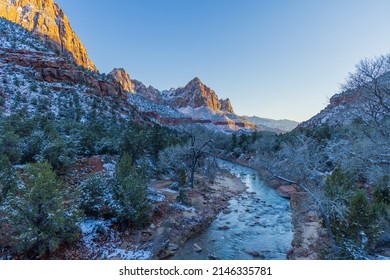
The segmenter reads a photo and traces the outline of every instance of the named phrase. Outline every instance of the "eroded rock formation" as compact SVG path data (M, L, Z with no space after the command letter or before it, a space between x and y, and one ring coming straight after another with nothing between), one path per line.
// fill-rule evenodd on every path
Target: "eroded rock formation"
M20 25L38 37L48 45L55 50L73 61L78 65L90 70L97 71L96 67L88 55L85 47L77 35L72 28L67 17L58 5L51 0L0 0L0 16Z

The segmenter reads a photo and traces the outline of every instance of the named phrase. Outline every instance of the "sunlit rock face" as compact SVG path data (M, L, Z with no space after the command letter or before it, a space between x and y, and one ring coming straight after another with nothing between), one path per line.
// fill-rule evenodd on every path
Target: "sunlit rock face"
M109 74L110 76L122 86L123 90L124 90L130 93L135 93L135 86L128 73L122 68L114 68Z
M221 130L227 131L242 130L251 131L255 129L255 125L241 118L235 114L233 108L229 99L219 99L215 91L203 83L199 78L195 77L183 87L175 88L168 90L160 91L150 86L148 87L136 80L131 80L135 87L135 92L143 97L147 100L151 101L159 105L167 106L177 111L181 115L175 119L174 124L193 123L200 124L214 128L217 127ZM148 116L155 118L155 113L148 108ZM165 120L162 115L158 115L159 120Z
M37 36L51 47L78 65L90 70L96 71L97 68L89 57L86 49L72 28L67 17L57 4L52 1L54 0L0 0L0 16L20 25Z

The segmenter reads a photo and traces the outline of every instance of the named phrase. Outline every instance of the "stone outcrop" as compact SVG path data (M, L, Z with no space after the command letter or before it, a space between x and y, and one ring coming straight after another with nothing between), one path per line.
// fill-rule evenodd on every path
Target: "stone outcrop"
M70 63L65 59L54 54L42 52L24 50L4 49L0 49L0 60L4 63L9 64L13 64L24 67L31 67L38 73L35 79L44 81L50 83L56 83L61 82L77 84L87 84L91 89L91 93L96 93L100 95L106 96L110 95L124 97L124 93L120 84L112 80L103 80L99 75L95 75L79 69L74 65Z
M188 107L196 108L205 106L215 111L219 111L221 109L221 105L215 92L211 89L202 83L200 79L196 77L187 84L184 88L180 88L175 91L175 97L174 102L175 107L179 108Z
M114 68L109 74L112 78L122 86L123 90L124 90L130 93L135 93L135 86L129 75L124 68Z
M231 103L229 98L228 98L224 100L222 99L219 100L219 101L221 105L221 110L224 112L234 114L234 111Z
M279 195L286 198L291 198L291 196L298 192L300 188L298 186L291 184L293 185L283 185L279 187L276 189Z
M146 87L143 83L137 80L133 79L132 82L134 84L135 92L138 93L142 94L145 98L154 102L158 104L163 104L165 103L163 99L160 91L155 88L151 86Z
M52 48L74 62L78 65L90 70L96 71L97 68L89 57L86 49L72 28L67 17L57 4L54 3L53 0L0 0L0 16L20 25L35 35Z

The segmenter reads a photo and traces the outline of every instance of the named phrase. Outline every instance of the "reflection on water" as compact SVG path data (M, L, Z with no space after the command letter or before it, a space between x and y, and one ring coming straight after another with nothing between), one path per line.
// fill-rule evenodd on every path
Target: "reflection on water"
M242 181L246 184L248 188L246 193L236 199L230 201L229 211L224 212L228 214L220 213L212 224L205 231L189 240L177 252L171 259L188 259L190 260L215 259L213 258L226 260L233 259L241 260L252 259L285 259L287 250L291 247L291 243L293 236L293 231L289 201L279 196L276 191L266 185L260 178L254 170L221 160L220 164L222 168L228 169L234 174L240 177ZM194 242L204 249L200 252L194 252L193 247Z

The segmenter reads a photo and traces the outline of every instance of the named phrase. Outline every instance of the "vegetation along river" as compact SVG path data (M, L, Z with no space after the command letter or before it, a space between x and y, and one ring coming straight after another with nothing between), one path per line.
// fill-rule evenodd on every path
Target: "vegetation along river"
M234 259L240 260L253 259L286 259L286 254L291 245L293 234L292 217L288 199L283 198L278 195L275 190L269 187L264 183L255 170L225 161L219 162L221 168L230 170L230 172L239 177L247 185L247 191L239 197L231 200L228 210L221 212L206 230L190 239L181 247L171 259L187 259L191 260L212 259L221 259L225 260ZM194 244L200 247L202 250L198 252L194 250Z

